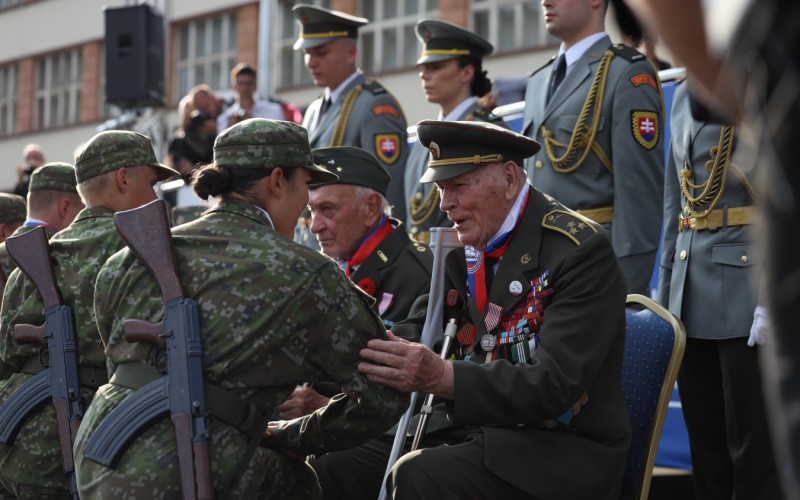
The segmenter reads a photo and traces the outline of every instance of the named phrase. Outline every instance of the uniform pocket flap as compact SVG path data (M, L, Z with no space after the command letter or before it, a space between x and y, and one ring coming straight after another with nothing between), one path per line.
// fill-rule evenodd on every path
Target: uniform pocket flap
M718 244L713 246L712 253L712 260L714 263L741 267L751 266L754 262L753 253L753 244Z

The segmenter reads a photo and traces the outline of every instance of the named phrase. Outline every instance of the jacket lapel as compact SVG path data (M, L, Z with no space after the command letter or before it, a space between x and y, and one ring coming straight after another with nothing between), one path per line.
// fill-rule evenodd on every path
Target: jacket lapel
M542 120L536 120L537 117L541 117L544 113L547 90L547 84L549 81L549 77L555 57L548 64L536 72L528 78L525 96L525 100L526 104L524 110L522 133L530 137L535 137L535 131L529 129L535 121L541 124Z
M366 80L365 75L359 75L351 82L343 90L335 101L331 103L330 107L321 119L314 130L311 137L309 138L309 142L317 141L324 131L335 127L345 98L357 85L361 84ZM318 113L321 105L322 100L317 100L316 112ZM319 144L318 147L327 147L329 144Z

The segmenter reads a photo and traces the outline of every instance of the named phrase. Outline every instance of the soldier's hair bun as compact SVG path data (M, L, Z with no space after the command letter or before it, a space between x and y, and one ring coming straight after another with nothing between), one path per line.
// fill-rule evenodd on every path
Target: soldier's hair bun
M215 164L210 164L197 169L192 175L192 184L196 193L201 199L206 200L210 197L215 197L231 191L231 171L226 167L221 167Z

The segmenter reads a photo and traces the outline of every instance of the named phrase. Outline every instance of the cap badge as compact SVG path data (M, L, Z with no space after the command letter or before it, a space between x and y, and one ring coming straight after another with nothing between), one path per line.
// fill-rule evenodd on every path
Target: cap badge
M429 148L431 156L434 160L438 160L440 158L441 152L440 154L440 149L437 143L433 142L431 142L429 146Z

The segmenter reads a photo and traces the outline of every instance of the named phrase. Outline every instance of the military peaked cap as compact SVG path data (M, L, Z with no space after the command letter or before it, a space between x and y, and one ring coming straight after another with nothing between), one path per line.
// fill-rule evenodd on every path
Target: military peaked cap
M178 172L158 162L150 139L143 134L127 131L112 130L98 133L83 146L77 155L75 163L76 175L78 183L103 174L125 168L145 165L153 167L156 171L160 180L180 175Z
M430 19L425 19L418 22L415 28L417 37L423 45L422 53L416 64L422 64L448 60L464 56L479 60L493 52L494 48L488 41L478 35L453 24L438 20Z
M29 191L50 190L62 192L68 192L77 194L77 185L76 172L74 166L70 164L61 162L50 162L36 169L31 175L30 180Z
M447 121L425 120L417 124L417 135L420 143L430 151L428 167L420 180L421 183L442 181L474 170L486 164L500 162L513 161L522 168L524 159L534 155L540 148L539 143L527 137L488 122L468 121Z
M338 38L357 38L358 28L368 23L368 19L354 16L341 12L305 4L298 4L293 7L293 12L301 26L300 36L292 48L299 50L319 46Z
M240 122L224 130L216 139L214 145L214 163L221 166L233 168L297 168L302 167L308 169L311 175L310 183L321 183L335 181L337 177L326 169L315 164L308 140L306 128L292 122L257 118L252 118Z
M391 177L388 171L382 166L374 155L360 148L351 146L322 148L313 150L314 161L338 175L338 180L328 184L347 184L367 187L376 191L385 197L388 185ZM322 186L318 184L309 187L313 189Z

